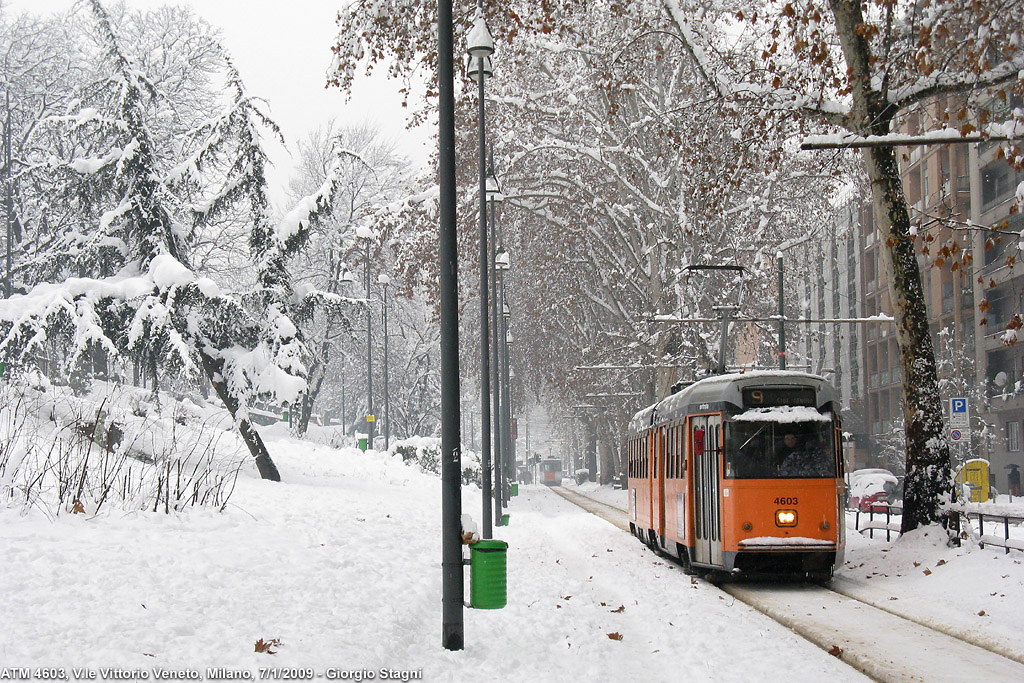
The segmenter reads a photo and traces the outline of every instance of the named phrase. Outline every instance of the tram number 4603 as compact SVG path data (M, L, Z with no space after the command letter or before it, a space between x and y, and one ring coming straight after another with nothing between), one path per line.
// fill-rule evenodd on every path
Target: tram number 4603
M793 506L798 505L798 497L777 497L774 502L776 505L780 505Z

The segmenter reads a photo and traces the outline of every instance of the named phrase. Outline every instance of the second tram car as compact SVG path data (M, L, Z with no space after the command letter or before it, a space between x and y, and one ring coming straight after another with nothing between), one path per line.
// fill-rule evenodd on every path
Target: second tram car
M630 422L627 446L630 530L649 547L678 557L686 570L807 577L827 580L843 561L845 538L842 502L844 482L838 409L835 391L823 377L799 372L765 371L707 377L637 413Z
M562 480L562 463L560 459L554 458L545 459L540 462L540 483L550 486L561 486Z

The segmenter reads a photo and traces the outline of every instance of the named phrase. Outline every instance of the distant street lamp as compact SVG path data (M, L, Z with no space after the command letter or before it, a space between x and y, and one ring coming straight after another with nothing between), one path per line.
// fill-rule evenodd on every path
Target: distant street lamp
M370 270L371 242L375 235L372 229L360 225L356 230L357 238L365 240L366 248L364 269L367 324L367 412L366 418L367 432L367 442L368 448L373 449L375 431L375 418L373 404L372 357L372 307L370 306L371 288Z
M509 317L505 318L506 335L504 341L504 387L505 397L504 404L506 431L506 450L507 456L506 481L510 484L515 477L517 463L511 426L512 426L513 409L511 383L513 373L510 362L513 339L511 333L508 329Z
M494 51L493 42L485 21L481 3L478 8L473 27L467 37L467 52L470 60L467 74L478 86L478 112L480 232L479 258L480 276L481 411L481 458L483 485L483 538L488 539L492 538L490 490L491 448L490 376L488 298L488 242L486 208L486 154L485 99L484 85L487 78L492 74L489 57Z
M495 444L495 483L494 494L497 504L495 508L495 524L501 520L501 506L507 503L508 498L503 484L506 458L502 402L501 339L503 335L502 320L499 316L498 303L500 295L496 279L499 267L495 250L500 241L500 233L496 213L496 205L504 200L493 167L493 147L485 181L485 192L490 205L491 257L495 267L491 270L490 288L492 292L491 305L491 316L494 321L494 342L491 349L492 357L494 397L494 413L497 424L497 428L494 440Z
M347 418L346 389L345 385L348 361L347 355L343 353L342 361L341 384L341 418L340 423L343 429L347 431L349 424ZM342 271L338 278L339 290L341 285L347 285L356 282L356 278L346 265L342 265Z
M511 363L511 357L513 341L510 326L511 310L506 300L503 305L503 317L505 333L504 346L505 359L504 361L505 375L504 379L505 393L506 422L507 450L510 460L508 472L510 479L514 477L517 465L512 430L512 422L514 414L512 396L512 379L514 375ZM502 297L505 298L504 282L502 288Z
M510 441L510 424L508 406L508 395L505 378L507 371L507 357L505 340L508 334L508 317L504 314L508 307L504 295L504 274L509 270L510 262L508 253L503 247L499 247L494 258L494 269L498 277L495 289L494 313L497 329L495 343L498 394L501 396L499 417L502 460L501 477L502 502L506 507L510 499L509 478L510 468L514 466L514 458L511 454ZM496 192L492 205L492 222L496 224L494 201L501 202L504 196ZM501 316L498 312L499 299L501 303Z
M391 279L385 274L378 275L378 282L382 287L382 315L384 342L384 424L385 450L389 450L390 440L390 414L389 391L389 347L388 324L388 308L387 289Z

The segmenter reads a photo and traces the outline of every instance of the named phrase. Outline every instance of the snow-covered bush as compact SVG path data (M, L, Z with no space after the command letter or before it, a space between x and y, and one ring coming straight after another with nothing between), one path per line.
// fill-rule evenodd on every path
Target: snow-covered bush
M414 437L413 438L395 441L389 450L401 456L404 462L417 464L423 471L439 475L441 462L440 438Z
M405 463L416 463L423 471L439 475L441 470L441 443L439 438L433 437L412 437L412 438L396 441L391 445L390 452L400 455ZM463 451L461 467L463 485L475 484L478 488L481 484L482 471L478 452Z
M190 507L225 508L240 470L248 459L225 411L210 407L202 410L195 400L171 403L161 409L150 406L145 415L136 414L142 390L98 383L88 395L78 398L68 387L35 388L17 381L0 386L0 505L39 509L54 517L64 513L97 514L106 507L124 510L180 511Z

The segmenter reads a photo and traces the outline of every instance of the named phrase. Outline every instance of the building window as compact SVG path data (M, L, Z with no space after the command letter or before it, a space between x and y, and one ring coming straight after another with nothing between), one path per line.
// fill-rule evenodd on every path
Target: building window
M1011 452L1017 452L1021 451L1022 433L1022 422L1018 421L1014 421L1006 423L1007 443L1007 449Z
M986 207L1002 199L1011 192L1011 170L1008 163L1004 160L1000 160L982 169L981 177L982 203Z

